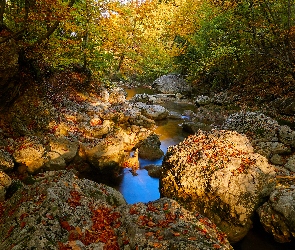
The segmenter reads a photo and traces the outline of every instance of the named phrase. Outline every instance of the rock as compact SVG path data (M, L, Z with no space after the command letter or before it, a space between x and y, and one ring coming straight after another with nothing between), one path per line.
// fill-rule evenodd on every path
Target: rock
M198 134L190 136L178 145L169 147L162 164L162 175L160 181L160 192L162 196L173 197L186 207L193 211L199 211L215 222L218 227L228 235L228 239L233 242L239 241L246 235L252 224L251 218L258 205L263 201L263 198L270 194L275 185L274 179L275 173L275 168L269 164L266 158L258 154L253 152L253 148L246 136L237 133L237 132L213 130L209 132L198 131Z
M84 135L85 137L90 138L100 138L107 134L111 132L112 128L112 122L108 120L104 120L102 124L100 125L97 124L96 126L89 125L88 123L83 123L79 124L83 126L81 126L81 131Z
M173 119L178 119L179 120L183 118L183 115L181 113L174 111L169 111L168 117L166 118Z
M204 123L198 122L186 122L182 123L182 129L186 132L191 133L189 134L194 134L198 132L199 128L200 129L204 131L208 131L212 129L211 126Z
M142 114L148 118L155 120L162 120L168 117L169 111L165 108L163 106L157 105L145 105L145 106L141 108L142 112Z
M117 137L113 135L114 137L97 140L93 143L94 142L88 143L81 143L79 153L80 157L85 160L93 166L102 173L107 174L110 176L117 176L120 171L120 167L123 163L124 159L126 158L126 154L124 151L124 143L121 137Z
M6 189L11 185L12 181L10 177L5 173L2 171L0 171L0 202L4 201L5 199Z
M295 172L295 154L293 155L290 157L289 156L287 163L283 166L286 168L291 171Z
M117 235L123 235L117 239L121 250L122 249L161 249L165 250L178 249L186 249L190 250L201 249L206 249L210 250L217 249L232 249L225 236L211 221L199 214L195 215L187 210L181 207L177 202L167 198L163 198L156 201L147 203L138 203L131 205L123 205L117 208L116 211L120 211L121 216L120 220L123 225L116 230Z
M153 104L153 101L156 100L154 96L153 95L149 95L145 93L141 94L136 94L132 97L130 101L133 102L140 102L148 104Z
M15 146L15 150L13 154L13 156L16 162L20 164L23 164L27 166L27 171L31 173L35 173L41 171L42 167L44 166L48 159L45 156L46 153L45 148L40 142L38 138L36 137L23 137L18 140L15 141L16 145Z
M153 160L160 159L164 154L164 153L160 148L161 143L158 136L159 135L153 134L151 135L150 135L144 140L137 145L136 146L139 150L139 157L143 159Z
M266 158L270 158L272 155L277 154L290 154L291 152L291 151L290 147L285 146L283 143L277 142L259 142L254 145L255 149L256 152L266 157Z
M295 185L288 185L288 187L284 187L280 186L272 193L268 201L263 204L262 206L257 209L260 219L260 221L265 229L268 233L272 234L275 240L281 243L289 242L295 238ZM294 176L290 177L291 183L294 183ZM286 180L290 179L286 175Z
M51 137L49 143L51 151L54 152L58 153L64 160L67 163L71 162L76 155L78 150L79 145L77 141L76 140L72 141L69 139L65 137Z
M127 94L125 90L123 88L119 87L109 88L109 97L108 102L114 105L115 104L121 104L125 102L126 100Z
M109 249L164 249L207 249L211 250L218 249L227 250L232 248L222 232L209 220L199 214L194 214L183 208L175 201L165 198L152 202L127 205L121 194L117 191L105 185L95 183L85 179L78 179L72 171L50 171L36 177L34 184L21 186L9 200L1 205L0 226L0 249L9 249L12 244L15 249Z
M173 74L167 74L169 75L164 75L158 78L154 81L152 87L157 91L166 94L174 94L178 93L183 94L188 94L191 92L191 88L189 84L179 75Z
M199 107L200 106L202 106L210 104L212 102L210 97L209 96L205 96L201 95L202 96L197 96L197 98L195 100L195 105Z
M0 245L0 249L9 249L12 244L15 249L60 249L64 246L68 246L76 241L82 242L83 249L100 249L96 247L98 243L106 249L110 249L106 243L103 243L103 235L110 237L115 236L112 226L112 221L116 219L117 214L114 211L114 207L121 205L126 204L121 194L117 191L102 184L98 184L85 179L79 179L70 171L50 171L37 177L35 184L23 187L17 190L13 197L4 204L4 213L1 214L0 235L1 240ZM97 228L102 225L102 228Z
M148 165L143 168L145 169L148 171L148 175L155 178L160 178L162 169L161 166L153 165Z
M150 119L143 115L139 115L137 116L129 119L129 121L134 125L139 126L152 129L155 127L155 121L152 119Z
M294 147L295 147L295 131L291 130L291 128L285 125L284 126L280 126L278 130L279 140L286 145L288 145Z
M294 97L290 97L284 100L282 99L278 99L273 103L276 108L278 112L279 113L284 115L293 116L295 113L295 101Z
M283 157L277 154L275 154L270 158L270 162L273 164L278 165L284 165L284 161Z
M220 128L227 130L233 130L242 133L246 134L252 138L256 140L265 141L277 141L277 135L276 131L277 131L279 127L278 122L260 112L250 112L240 111L242 112L235 113L229 116Z
M12 158L10 154L7 152L3 150L0 150L0 170L5 171L13 170L14 166L14 163Z
M45 169L48 170L61 170L65 169L66 165L65 159L58 153L56 152L48 152L47 154L48 160L45 164Z

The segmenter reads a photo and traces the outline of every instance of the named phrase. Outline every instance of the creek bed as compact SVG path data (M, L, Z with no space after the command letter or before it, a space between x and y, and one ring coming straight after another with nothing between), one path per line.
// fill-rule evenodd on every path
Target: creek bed
M124 169L118 183L115 188L122 193L127 203L131 204L139 202L146 202L155 200L160 198L159 187L159 179L150 177L144 167L151 164L158 165L162 164L163 156L160 160L151 161L140 159L140 169L136 170L138 175L134 176L129 169ZM235 250L295 250L295 242L282 244L275 242L271 235L265 232L259 221L258 216L254 216L254 227L249 232L243 240L233 245ZM158 122L156 132L159 136L161 141L161 149L166 153L169 146L178 144L188 135L182 130L181 125L187 117L183 117L180 119L168 119ZM169 110L181 114L185 110L190 110L195 111L196 107L190 104L167 102L163 104L160 104ZM153 94L152 90L143 88L138 88L134 89L126 89L129 99L134 95L138 93L143 94L141 93Z

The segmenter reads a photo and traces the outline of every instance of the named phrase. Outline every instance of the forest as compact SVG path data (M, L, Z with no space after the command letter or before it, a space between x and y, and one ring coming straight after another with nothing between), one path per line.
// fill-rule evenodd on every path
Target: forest
M213 86L229 87L246 84L265 83L284 85L293 81L295 77L294 67L295 57L294 51L295 35L295 6L293 1L289 0L150 0L143 1L135 0L128 1L98 0L0 0L0 45L12 40L19 55L19 64L25 64L36 76L45 70L58 70L79 65L95 78L105 82L113 79L122 80L150 81L165 73L174 72L184 75L188 81L194 84L204 83Z

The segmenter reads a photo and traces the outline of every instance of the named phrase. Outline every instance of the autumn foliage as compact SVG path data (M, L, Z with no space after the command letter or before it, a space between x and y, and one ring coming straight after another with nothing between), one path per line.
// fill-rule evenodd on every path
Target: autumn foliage
M235 84L258 82L289 82L295 78L294 68L295 8L291 0L268 1L262 0L215 1L211 0L185 0L161 1L153 0L141 1L137 0L123 1L66 0L36 0L32 1L24 0L16 1L0 1L0 44L12 39L17 42L20 53L25 62L45 62L59 70L77 63L91 71L92 75L102 79L110 78L123 80L130 79L143 79L150 80L162 74L175 71L187 75L188 79L194 82L225 87ZM33 63L34 67L39 64Z

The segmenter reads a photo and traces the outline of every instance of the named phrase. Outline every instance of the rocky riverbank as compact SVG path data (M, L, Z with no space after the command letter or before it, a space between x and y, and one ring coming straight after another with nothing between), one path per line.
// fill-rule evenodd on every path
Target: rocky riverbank
M86 80L82 74L73 72L62 72L46 78L41 86L34 83L27 90L11 107L1 113L0 128L0 183L2 247L17 249L35 247L42 249L158 249L232 249L227 239L235 243L245 236L252 224L252 218L257 212L266 230L279 242L287 242L294 239L295 231L293 220L295 207L294 197L294 151L295 131L260 112L248 111L239 105L239 96L217 93L211 96L201 95L185 99L191 92L191 88L183 88L183 79L177 80L178 76L161 77L153 85L162 93L154 95L137 95L127 102L125 91L120 87L106 88ZM157 120L187 117L182 127L193 134L178 145L168 149L161 167L149 166L148 171L161 180L161 194L166 197L153 202L127 205L122 195L109 187L81 178L86 176L97 182L114 181L124 167L130 167L135 174L138 167L138 156L148 159L160 158L163 154L159 147L160 141L154 130ZM170 112L163 106L167 101L184 103L193 100L196 110L186 110L181 114ZM129 154L136 149L133 158ZM173 83L169 88L169 81Z
M127 163L138 161L137 157L130 157L130 153L137 148L140 155L147 158L161 157L163 153L159 148L159 140L153 132L156 120L165 119L168 115L168 111L159 105L126 101L126 94L122 88L105 88L93 82L87 82L83 75L76 72L61 72L44 79L43 86L33 83L22 96L17 99L12 106L1 113L0 148L0 191L1 249L22 249L26 248L47 249L232 249L224 234L211 221L199 214L195 214L183 208L177 202L167 198L148 203L137 203L133 205L127 205L122 195L110 187L81 178L87 176L97 181L115 180Z

